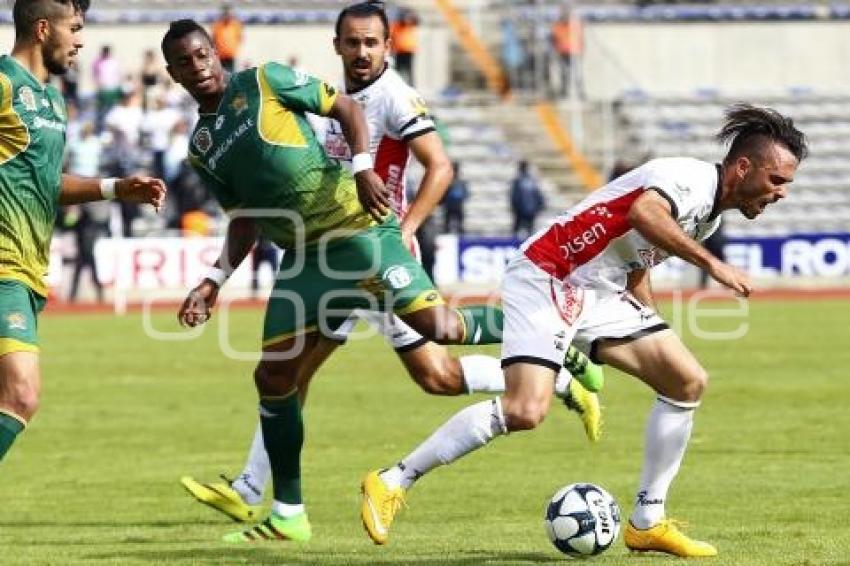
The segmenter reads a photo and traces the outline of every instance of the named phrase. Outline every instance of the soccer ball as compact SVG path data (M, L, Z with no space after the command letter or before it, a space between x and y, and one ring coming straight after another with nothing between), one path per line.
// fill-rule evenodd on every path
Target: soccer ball
M586 483L577 483L563 487L551 498L547 505L544 523L549 538L556 548L567 555L578 557L595 555L603 552L617 539L620 527L620 511L616 502L609 493L597 485Z

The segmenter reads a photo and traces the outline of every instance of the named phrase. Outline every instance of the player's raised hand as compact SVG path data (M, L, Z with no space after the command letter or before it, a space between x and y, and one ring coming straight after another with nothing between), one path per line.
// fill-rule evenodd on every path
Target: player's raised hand
M748 275L742 270L738 268L721 261L715 261L709 267L708 272L711 277L723 285L731 289L738 295L744 297L748 297L753 290L753 286Z
M115 187L115 192L116 198L122 201L141 204L151 204L158 213L164 203L167 190L165 183L160 179L152 177L134 175L117 180Z
M383 182L377 174L371 169L366 169L354 175L356 181L358 198L364 208L376 221L381 222L384 220L390 209L390 204L388 192Z
M178 312L178 320L182 327L195 327L208 321L211 315L211 311L216 301L219 290L218 286L212 281L206 279L190 292L184 301Z

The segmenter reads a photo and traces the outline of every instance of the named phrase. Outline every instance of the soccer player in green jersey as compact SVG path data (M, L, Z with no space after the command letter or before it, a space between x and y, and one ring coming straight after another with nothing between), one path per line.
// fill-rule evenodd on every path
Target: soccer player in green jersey
M309 540L311 533L300 489L300 452L304 437L298 388L325 357L322 336L329 336L355 308L394 312L419 333L441 343L483 344L500 341L501 309L481 306L450 309L402 242L398 221L390 212L383 184L372 168L368 132L362 110L355 101L314 78L274 62L231 75L224 73L206 31L193 20L174 21L162 40L162 49L170 74L199 104L200 119L190 139L190 160L231 218L221 256L203 282L189 294L178 315L181 322L191 327L205 322L227 275L246 257L260 233L286 250L265 317L262 356L254 375L260 398L260 420L272 470L274 501L270 517L256 528L226 536L226 540L237 542L264 539ZM324 153L306 119L306 111L338 120L353 155L351 173Z
M376 171L389 191L393 211L399 219L403 240L415 243L414 233L443 197L451 179L452 169L432 119L419 94L403 81L387 62L390 46L388 18L381 5L369 2L348 5L339 14L335 28L334 47L341 60L344 73L344 92L362 105L368 123L371 153L377 166ZM361 317L378 330L393 347L413 380L429 394L458 395L466 393L500 393L505 391L505 380L499 358L478 354L454 358L445 346L426 340L396 317L380 313L359 311L331 336L323 338L322 351L330 356L338 344L344 343L357 318ZM259 516L266 486L271 476L270 464L263 443L262 428L258 422L243 470L234 481L201 482L187 475L180 482L195 499L239 521L253 521ZM555 380L555 391L568 407L578 412L589 438L593 441L599 438L601 415L595 394L585 391L580 382L601 373L601 369L576 350L572 350L577 363L569 369L580 377L578 381L571 380L571 373L564 369ZM315 120L311 115L311 123L328 156L347 162L352 156L338 124L330 119ZM404 197L405 175L411 155L422 165L424 172L417 192L409 207ZM298 386L303 410L309 381Z
M0 460L37 410L40 390L40 374L37 335L37 316L46 303L47 288L42 278L47 271L50 241L58 206L111 198L161 206L166 191L162 181L145 177L131 177L119 180L85 178L61 173L67 120L64 102L57 90L46 83L49 74L62 74L70 67L83 44L81 33L89 0L16 0L13 10L16 40L11 55L0 56Z

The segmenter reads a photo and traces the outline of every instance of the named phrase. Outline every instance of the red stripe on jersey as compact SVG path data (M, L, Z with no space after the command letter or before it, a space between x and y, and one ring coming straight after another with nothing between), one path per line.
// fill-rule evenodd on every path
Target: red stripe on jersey
M392 208L401 220L406 212L406 204L404 183L406 170L409 159L409 150L407 145L404 141L384 136L376 149L374 170L383 181L389 191Z
M555 223L526 249L525 254L534 263L552 276L562 280L579 267L589 262L604 251L613 240L622 236L631 229L627 216L632 205L646 190L642 187L611 200L597 203L582 211L564 223Z

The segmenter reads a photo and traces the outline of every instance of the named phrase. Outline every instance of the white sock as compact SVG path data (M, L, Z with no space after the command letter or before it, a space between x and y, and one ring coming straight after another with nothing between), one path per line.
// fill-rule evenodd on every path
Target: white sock
M686 450L693 424L694 410L698 403L681 403L659 396L650 414L646 427L643 471L634 509L630 519L633 525L639 529L648 529L662 520L665 516L665 500L670 486L678 471Z
M265 489L271 476L270 462L264 444L261 425L258 423L243 471L240 475L232 484L232 488L237 491L246 503L250 505L257 505L262 502Z
M562 367L555 379L554 389L555 395L561 398L565 397L567 394L569 384L573 377L568 370Z
M464 382L467 393L501 393L505 391L505 384L504 373L501 367L499 359L491 356L481 355L469 355L458 358L462 368Z
M410 454L393 467L381 473L382 480L391 488L399 486L407 490L414 482L429 471L440 465L448 464L470 452L484 446L497 436L507 433L500 397L469 406L456 413Z
M305 508L304 504L287 504L275 500L272 504L272 512L284 518L287 518L295 516L305 512Z

